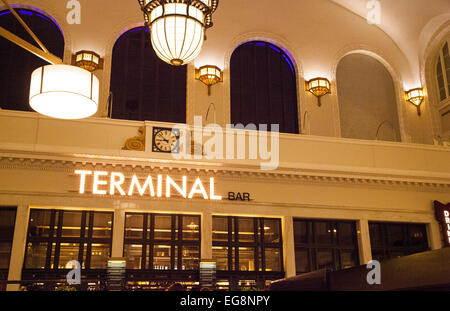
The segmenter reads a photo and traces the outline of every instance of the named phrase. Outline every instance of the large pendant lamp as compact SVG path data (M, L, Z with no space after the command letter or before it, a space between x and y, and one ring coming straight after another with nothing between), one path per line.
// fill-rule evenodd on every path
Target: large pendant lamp
M49 51L8 2L7 0L1 0L3 3L39 46L39 48L32 44L26 41L2 27L0 27L0 36L10 41L51 64L37 69L32 73L31 79L29 103L32 109L39 113L50 117L62 119L79 119L86 118L95 114L98 108L99 94L99 80L93 73L79 67L63 64L62 60L49 52Z
M138 0L145 17L146 25L150 27L152 45L158 57L167 63L177 66L187 64L197 57L201 50L205 35L205 30L213 25L212 20L212 16L218 5L218 0Z
M98 108L99 92L99 80L93 73L79 67L61 64L56 65L49 65L38 68L32 74L31 79L29 103L32 109L44 115L60 119L80 119L89 117L95 114Z

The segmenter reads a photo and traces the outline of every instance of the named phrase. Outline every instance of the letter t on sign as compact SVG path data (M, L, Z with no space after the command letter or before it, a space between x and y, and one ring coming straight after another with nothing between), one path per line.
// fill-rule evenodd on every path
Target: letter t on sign
M80 175L80 185L79 192L80 194L84 194L85 193L86 177L88 175L92 175L92 171L81 170L77 170L76 169L75 174Z

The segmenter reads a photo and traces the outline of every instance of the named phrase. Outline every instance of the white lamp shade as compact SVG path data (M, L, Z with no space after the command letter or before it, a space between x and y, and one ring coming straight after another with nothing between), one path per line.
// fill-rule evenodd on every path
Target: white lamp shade
M84 69L78 67L67 65L47 65L37 69L32 73L31 80L29 105L37 112L50 117L62 119L80 119L89 117L95 114L98 108L99 94L99 80L94 74Z
M168 63L174 65L183 65L188 63L197 57L201 50L204 39L204 21L205 17L202 11L192 6L182 3L170 3L164 5L164 11L162 5L151 12L151 41L154 49L159 58Z

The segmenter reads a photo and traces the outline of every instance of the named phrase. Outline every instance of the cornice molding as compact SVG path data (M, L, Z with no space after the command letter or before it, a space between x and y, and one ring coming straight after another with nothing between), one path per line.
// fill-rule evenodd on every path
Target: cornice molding
M48 155L30 156L0 155L0 169L20 169L38 171L61 171L72 175L75 169L114 171L119 170L124 173L135 174L143 177L148 174L196 175L200 177L213 175L217 178L221 178L225 180L244 180L289 183L324 184L334 184L356 186L390 188L394 187L399 188L411 187L437 191L447 191L450 187L450 177L442 176L423 175L391 174L371 172L332 170L328 168L321 169L317 168L304 169L298 168L285 169L281 168L273 171L263 171L254 166L243 165L219 166L207 163L178 163L174 161L164 161L140 162L135 159L130 159L130 163L110 159L96 158L65 159L61 156L55 157Z

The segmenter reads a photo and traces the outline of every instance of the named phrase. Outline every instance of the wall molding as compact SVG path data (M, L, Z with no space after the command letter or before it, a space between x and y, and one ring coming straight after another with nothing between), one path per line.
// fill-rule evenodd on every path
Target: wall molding
M155 159L151 161L140 161L136 159L124 158L120 161L106 158L106 157L75 159L46 155L37 157L30 155L0 155L0 169L16 169L38 171L57 171L72 174L74 170L80 169L89 170L101 170L111 172L119 170L126 175L136 174L143 177L150 174L193 175L203 177L213 176L226 180L240 180L260 182L278 182L286 184L326 184L371 187L390 189L394 187L399 190L403 188L431 191L441 191L448 192L450 188L450 176L446 174L407 174L400 171L390 173L379 171L346 170L328 167L319 168L313 166L301 168L282 168L272 171L261 171L257 166L241 165L214 165L214 163L186 163L174 161L162 161Z

